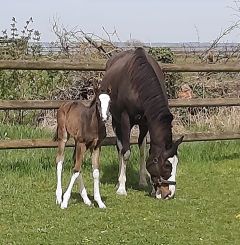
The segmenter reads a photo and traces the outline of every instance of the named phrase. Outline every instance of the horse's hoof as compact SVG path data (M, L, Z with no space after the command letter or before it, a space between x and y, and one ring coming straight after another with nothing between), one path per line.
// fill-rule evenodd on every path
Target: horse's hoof
M148 185L147 181L139 181L139 186L140 188L144 188L148 187Z
M131 153L130 150L127 150L123 156L124 161L127 161L129 158Z
M118 189L116 193L119 195L122 195L127 196L127 194L126 190L122 189Z

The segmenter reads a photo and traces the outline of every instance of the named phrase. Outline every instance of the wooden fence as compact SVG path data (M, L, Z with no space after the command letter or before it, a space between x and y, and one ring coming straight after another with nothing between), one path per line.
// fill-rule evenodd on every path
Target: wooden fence
M106 62L105 60L100 61L96 62L78 62L74 61L74 62L64 60L52 61L37 61L15 60L0 60L0 69L5 69L28 70L65 70L88 71L104 71ZM240 72L240 63L216 64L160 64L164 72Z
M0 69L10 69L33 70L67 70L90 71L104 71L105 67L105 61L95 63L93 62L89 63L75 62L71 62L63 60L61 61L32 61L10 60L0 60ZM183 65L171 64L161 64L161 66L165 72L240 72L240 64L228 64L224 65L214 64L187 64ZM55 100L50 101L42 100L43 101L35 100L28 100L24 101L14 100L0 100L0 110L19 109L57 109L65 101ZM216 106L240 106L240 98L225 98L221 99L195 99L187 100L175 99L169 100L170 107L193 107ZM4 140L0 141L0 149L15 149L38 148L48 148L57 147L57 143L51 140L45 139L23 139L21 140ZM240 132L225 132L223 133L193 133L185 135L184 140L185 142L200 141L225 140L240 139ZM113 145L116 139L113 137L107 137L102 145ZM131 144L136 144L138 139L132 136L131 140ZM69 141L67 146L73 146L73 141ZM176 139L179 136L175 135Z

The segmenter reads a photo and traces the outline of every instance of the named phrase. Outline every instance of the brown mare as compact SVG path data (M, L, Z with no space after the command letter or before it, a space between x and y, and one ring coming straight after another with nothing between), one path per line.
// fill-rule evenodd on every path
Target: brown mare
M101 198L99 188L99 162L100 146L102 141L106 136L105 122L107 118L109 97L106 93L99 96L95 90L95 97L91 102L89 106L86 106L80 102L69 102L64 104L58 109L57 116L57 129L55 138L58 142L58 150L56 159L57 177L56 199L56 203L61 205L61 209L67 208L72 188L76 179L79 178L80 184L80 194L83 199L84 203L90 206L91 202L87 195L81 172L81 167L85 152L88 148L92 154L92 162L94 185L94 199L100 208L104 208L106 207ZM74 156L75 162L71 179L68 187L62 199L62 187L61 183L62 167L64 159L64 152L65 144L71 135L75 141L75 147Z
M139 184L146 186L146 168L150 175L156 197L166 199L172 198L175 193L175 180L177 164L178 163L177 152L178 145L182 142L183 136L174 143L172 139L172 124L173 116L169 109L167 96L165 86L164 74L156 61L141 48L134 50L124 51L109 59L106 66L106 71L103 79L101 83L101 91L104 92L111 88L111 100L110 111L112 115L112 124L117 137L117 147L120 159L119 168L119 183L117 193L121 195L127 195L125 186L126 178L126 164L130 154L130 134L131 128L135 125L139 125L140 132L138 142L140 150L140 179ZM146 137L148 130L150 135L150 144L149 157L145 163L145 155Z

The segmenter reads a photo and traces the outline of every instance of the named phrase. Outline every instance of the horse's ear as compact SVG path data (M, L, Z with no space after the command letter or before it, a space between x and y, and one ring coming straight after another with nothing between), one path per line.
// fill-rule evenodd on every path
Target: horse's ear
M171 157L172 157L177 154L177 150L179 145L182 143L184 136L181 137L174 142L171 148L165 151L163 156L164 156L165 159L167 159Z
M182 143L184 136L182 136L174 142L174 144L176 148Z

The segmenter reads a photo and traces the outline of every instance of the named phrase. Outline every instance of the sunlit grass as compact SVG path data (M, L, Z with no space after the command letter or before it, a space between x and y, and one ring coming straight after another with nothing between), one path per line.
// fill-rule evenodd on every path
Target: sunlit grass
M225 142L199 143L186 143L180 146L179 156L181 160L178 171L176 199L169 201L159 201L150 197L147 190L138 190L138 154L137 147L133 147L130 161L128 165L127 177L128 197L120 197L115 194L115 185L117 181L118 170L117 157L115 147L103 147L101 157L101 194L108 209L102 210L96 207L90 208L84 205L78 194L78 185L74 186L68 209L62 211L55 203L55 190L56 186L55 163L56 149L8 150L1 151L0 162L0 244L240 244L240 220L236 217L240 212L240 197L239 193L240 179L240 141L226 141ZM88 153L84 162L83 172L88 192L91 199L93 194L90 157ZM72 163L72 148L67 148L66 153L63 180L64 191L70 179ZM15 134L13 129L12 136L18 138L18 133ZM27 132L22 136L28 138Z

